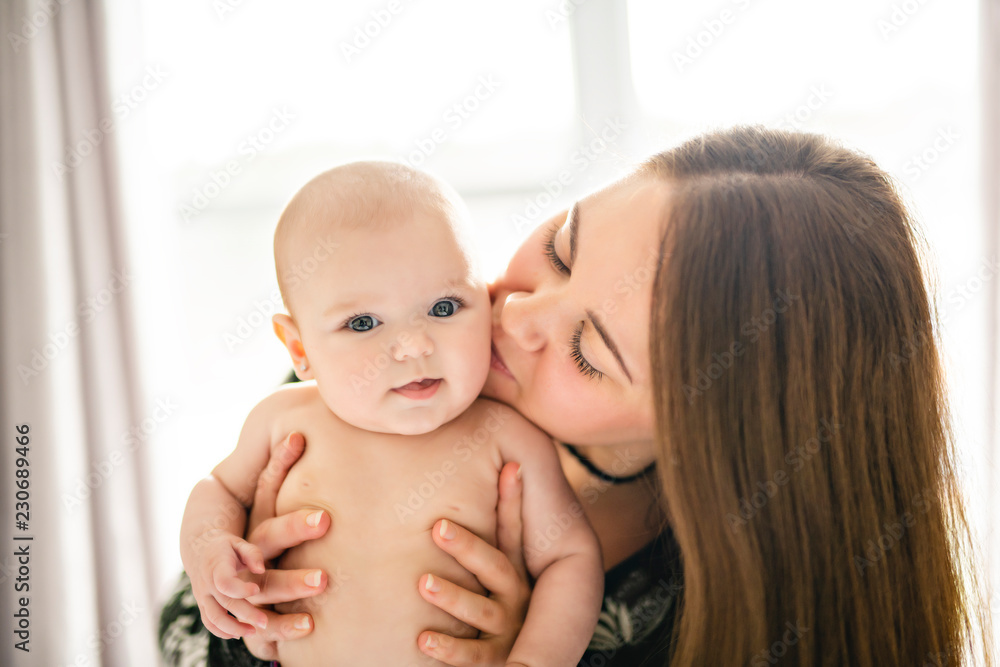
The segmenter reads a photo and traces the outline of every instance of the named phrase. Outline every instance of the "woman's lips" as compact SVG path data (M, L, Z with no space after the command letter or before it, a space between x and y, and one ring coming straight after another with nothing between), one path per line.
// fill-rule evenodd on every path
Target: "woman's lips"
M495 344L491 343L491 367L513 379L514 379L514 376L504 363L502 358L500 356Z
M425 378L393 389L394 392L411 399L418 400L425 400L431 398L436 392L441 382L441 378L433 379Z

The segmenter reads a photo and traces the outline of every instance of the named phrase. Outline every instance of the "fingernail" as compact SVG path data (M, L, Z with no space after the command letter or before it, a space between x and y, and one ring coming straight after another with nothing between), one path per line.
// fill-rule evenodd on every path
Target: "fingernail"
M425 584L425 589L432 592L439 592L441 589L440 585L436 579L430 574L428 574Z
M323 511L317 511L307 516L306 522L310 527L314 527L318 526L323 516Z
M456 536L456 532L454 528L448 520L442 520L439 530L439 534L441 538L448 540L453 540Z
M425 641L425 647L433 649L438 647L438 641L436 637L432 635L428 635Z
M322 572L319 570L311 572L305 576L305 582L307 586L313 587L317 587L320 585Z
M309 629L310 625L309 617L303 616L296 620L295 624L295 628L300 630Z
M267 620L266 616L262 618L262 620L255 624L258 628L262 629L266 629L267 625Z
M516 472L516 479L521 480L522 478L522 467L520 464Z

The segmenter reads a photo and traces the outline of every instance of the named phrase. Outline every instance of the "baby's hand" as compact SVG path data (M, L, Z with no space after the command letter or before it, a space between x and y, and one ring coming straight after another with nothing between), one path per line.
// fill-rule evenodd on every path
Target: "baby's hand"
M199 606L202 622L209 631L224 640L255 634L255 627L266 628L267 614L245 599L260 593L260 585L242 579L240 573L264 574L265 568L263 556L259 548L236 536L222 531L214 531L216 535L205 535L200 550L200 565L195 572L189 572L194 596Z

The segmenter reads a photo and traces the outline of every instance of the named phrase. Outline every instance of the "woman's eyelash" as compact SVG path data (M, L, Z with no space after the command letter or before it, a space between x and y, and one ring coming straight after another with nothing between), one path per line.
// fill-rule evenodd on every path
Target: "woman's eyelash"
M597 377L598 381L605 375L591 365L582 354L580 347L581 339L584 324L581 320L571 337L570 346L570 356L572 357L581 373L590 378Z
M556 270L566 275L570 275L570 269L561 260L555 250L554 245L555 236L559 229L559 224L554 224L548 231L543 245L545 253L551 263Z

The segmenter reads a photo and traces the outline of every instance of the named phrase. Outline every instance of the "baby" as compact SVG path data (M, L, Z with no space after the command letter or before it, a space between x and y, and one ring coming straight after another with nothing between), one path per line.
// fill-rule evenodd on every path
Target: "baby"
M322 537L287 551L280 563L282 569L317 568L337 575L323 595L278 606L278 612L311 612L315 630L305 638L277 644L281 665L375 666L441 665L418 650L416 638L425 628L459 637L476 637L476 630L425 601L417 590L439 577L481 594L487 594L475 577L434 544L430 532L439 518L458 523L495 545L499 473L505 462L518 461L523 482L523 535L545 537L544 548L527 548L526 565L535 582L527 617L508 662L537 666L576 665L591 638L601 605L603 570L598 542L581 512L549 438L508 406L477 397L490 368L491 302L470 245L461 204L451 190L428 175L397 163L359 162L329 170L303 186L284 210L275 233L275 261L287 314L275 315L273 327L289 352L302 383L284 387L262 400L248 416L236 447L190 494L181 539L200 542L201 548L184 560L192 579L214 581L213 597L221 601L239 582L232 563L250 567L247 542L213 529L209 518L223 502L252 498L258 475L273 448L292 430L305 435L307 449L288 475L277 497L278 514L312 508L330 513L333 527Z

